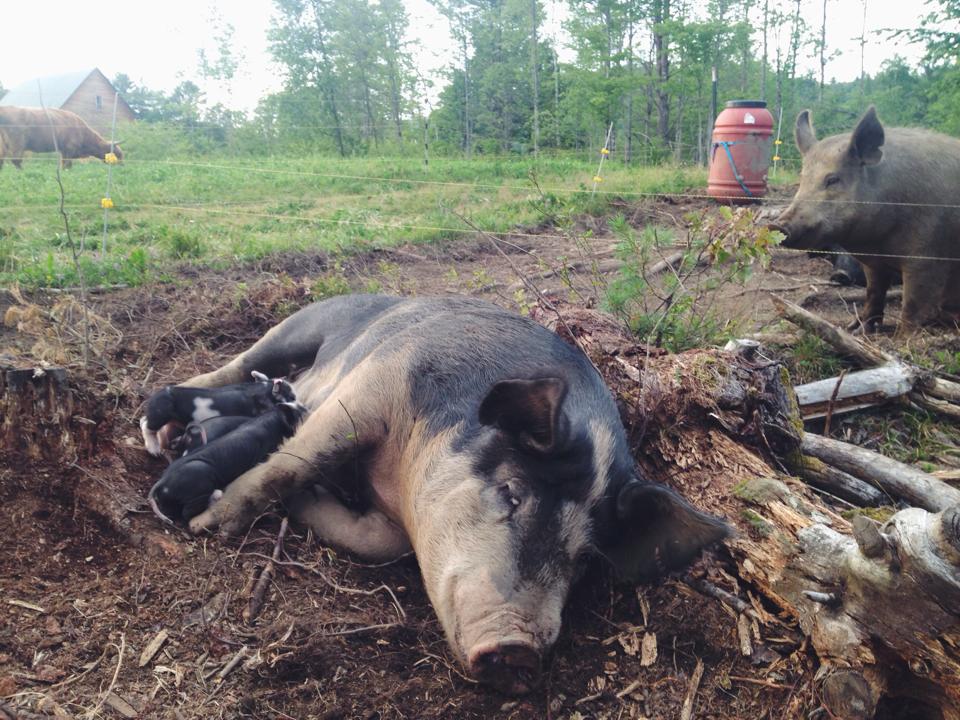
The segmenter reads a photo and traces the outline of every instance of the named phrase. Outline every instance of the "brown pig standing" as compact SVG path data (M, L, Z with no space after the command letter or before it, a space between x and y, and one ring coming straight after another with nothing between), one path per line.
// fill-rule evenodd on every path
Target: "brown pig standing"
M786 233L785 247L817 249L837 243L864 265L867 284L866 306L860 319L869 332L881 328L887 290L899 273L903 280L903 308L896 335L901 337L938 318L942 311L960 309L960 140L926 130L906 128L883 128L872 105L850 134L836 135L817 141L807 109L799 114L794 135L803 160L799 189L791 204L774 223Z

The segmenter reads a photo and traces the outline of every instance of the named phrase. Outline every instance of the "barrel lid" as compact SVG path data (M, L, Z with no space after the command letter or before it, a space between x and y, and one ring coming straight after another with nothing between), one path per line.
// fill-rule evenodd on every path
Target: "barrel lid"
M725 103L725 108L766 108L768 104L764 101L752 100L733 100Z

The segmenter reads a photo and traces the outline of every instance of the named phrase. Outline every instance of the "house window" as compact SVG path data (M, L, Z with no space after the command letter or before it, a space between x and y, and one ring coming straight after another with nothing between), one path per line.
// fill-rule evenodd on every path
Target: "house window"
M102 97L98 94L95 99L96 107L98 111L102 110Z

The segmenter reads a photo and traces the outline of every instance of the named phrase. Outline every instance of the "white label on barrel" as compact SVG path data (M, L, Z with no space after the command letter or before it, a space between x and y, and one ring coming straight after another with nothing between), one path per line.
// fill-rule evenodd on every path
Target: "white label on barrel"
M744 116L743 120L744 124L755 124L756 122L755 116L748 112Z

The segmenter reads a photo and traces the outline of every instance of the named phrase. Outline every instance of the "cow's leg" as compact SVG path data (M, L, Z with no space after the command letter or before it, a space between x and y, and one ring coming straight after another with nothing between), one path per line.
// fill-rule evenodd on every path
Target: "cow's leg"
M332 477L363 448L380 444L388 427L384 418L390 417L390 407L383 407L382 400L367 390L368 386L382 380L363 373L356 373L343 381L339 389L314 410L294 436L264 462L242 475L228 486L222 498L208 510L192 520L190 526L193 532L220 527L225 534L236 535L246 530L254 519L273 502L289 498L313 484L320 484Z
M384 562L398 558L412 549L406 531L381 512L373 510L360 514L348 509L326 490L316 487L292 497L285 503L291 515L295 520L312 529L314 533L324 541L334 546L348 551L371 562Z
M18 170L22 170L22 158L11 158L12 163Z

